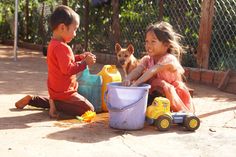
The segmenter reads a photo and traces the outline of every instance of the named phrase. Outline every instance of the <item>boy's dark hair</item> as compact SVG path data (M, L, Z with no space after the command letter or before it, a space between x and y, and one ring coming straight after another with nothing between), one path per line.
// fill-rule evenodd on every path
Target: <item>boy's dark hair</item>
M62 23L66 25L67 26L68 26L74 22L78 23L79 25L79 15L73 10L69 7L64 5L61 5L57 7L52 14L50 18L50 23L52 30L55 30L59 24L63 24Z

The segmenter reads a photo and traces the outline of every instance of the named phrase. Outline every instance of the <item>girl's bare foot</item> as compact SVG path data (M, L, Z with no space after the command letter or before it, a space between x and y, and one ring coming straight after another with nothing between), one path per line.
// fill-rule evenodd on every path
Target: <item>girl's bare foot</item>
M15 103L16 108L21 109L22 109L29 103L32 98L32 96L30 95L28 95L19 100Z

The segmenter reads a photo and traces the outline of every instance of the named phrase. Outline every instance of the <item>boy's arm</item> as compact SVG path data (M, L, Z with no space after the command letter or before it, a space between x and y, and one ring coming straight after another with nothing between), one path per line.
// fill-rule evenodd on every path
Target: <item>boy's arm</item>
M76 54L78 55L73 55L75 56L75 60L76 62L80 61L84 59L84 55L83 57L82 54Z
M85 59L87 55L92 54L91 52L85 52L81 54L74 55L75 57L75 61L77 62Z
M75 57L71 55L71 53L66 47L62 46L58 46L55 50L58 53L55 53L56 55L58 65L62 73L66 75L72 75L76 74L81 71L83 71L86 67L87 65L85 61L76 62L75 60L73 63L71 57Z

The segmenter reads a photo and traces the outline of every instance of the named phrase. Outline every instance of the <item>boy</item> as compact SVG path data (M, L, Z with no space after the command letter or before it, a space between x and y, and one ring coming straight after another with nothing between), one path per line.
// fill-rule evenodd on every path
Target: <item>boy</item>
M48 108L50 107L49 113L50 117L58 117L56 110L61 111L74 116L81 115L89 110L95 111L93 105L85 98L77 93L78 85L76 78L76 73L83 71L87 66L93 65L96 61L96 57L90 52L86 52L82 54L78 55L74 55L69 45L66 45L76 36L76 32L79 26L79 15L69 7L62 5L58 6L52 14L50 20L51 27L53 31L53 35L48 47L47 61L48 65L48 79L47 83L50 99L37 96L32 96L28 95L14 104L16 107L22 109L28 104L37 107Z

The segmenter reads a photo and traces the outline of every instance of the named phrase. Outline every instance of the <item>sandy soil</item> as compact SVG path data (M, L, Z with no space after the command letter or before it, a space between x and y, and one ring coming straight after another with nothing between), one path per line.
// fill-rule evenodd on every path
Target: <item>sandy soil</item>
M37 108L27 107L23 110L19 110L14 107L14 102L26 94L32 94L47 95L46 81L47 77L47 68L45 62L45 58L40 52L24 49L19 49L18 54L18 60L14 62L12 47L0 45L0 137L0 156L4 157L19 156L30 157L71 156L114 156L146 156L150 157L163 156L194 156L208 157L223 156L234 157L236 153L236 96L232 94L221 92L216 88L189 82L189 86L195 89L194 94L194 100L196 109L196 113L201 119L201 126L196 132L186 132L181 126L174 126L167 132L159 132L152 126L145 126L142 130L134 131L117 130L109 127L109 113L98 114L95 120L91 123L83 123L73 118L56 120L49 118L48 111ZM91 68L91 73L96 73L101 70L103 64L97 64Z

